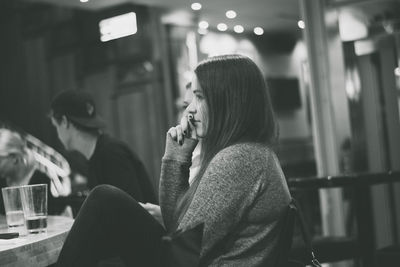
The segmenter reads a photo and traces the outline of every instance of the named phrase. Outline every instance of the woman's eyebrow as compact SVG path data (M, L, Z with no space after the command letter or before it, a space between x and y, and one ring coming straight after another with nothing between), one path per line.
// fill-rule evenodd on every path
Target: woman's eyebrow
M201 93L203 92L199 89L195 89L194 88L193 93Z

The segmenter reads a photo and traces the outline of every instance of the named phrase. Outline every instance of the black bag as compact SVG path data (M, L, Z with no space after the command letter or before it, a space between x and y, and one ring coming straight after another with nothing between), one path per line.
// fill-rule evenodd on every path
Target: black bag
M200 260L200 255L204 225L204 223L200 223L192 228L184 231L179 230L169 235L167 235L162 238L164 257L165 267L194 267L199 266Z
M309 257L308 262L304 263L296 260L289 259L286 265L286 267L303 267L308 266L317 267L321 267L321 265L315 256L312 246L310 234L307 227L306 228L306 223L298 202L294 199L293 198L290 204L290 208L295 211L295 216L300 227L302 237L305 245L306 253Z

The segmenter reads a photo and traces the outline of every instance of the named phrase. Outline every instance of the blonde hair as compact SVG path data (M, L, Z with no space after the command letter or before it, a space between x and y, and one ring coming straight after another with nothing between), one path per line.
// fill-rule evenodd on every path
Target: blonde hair
M9 129L4 128L0 128L0 156L6 156L14 154L14 155L18 155L22 156L26 155L27 151L26 143L24 139L20 134Z
M12 160L0 160L0 176L6 179L7 186L27 184L25 178L30 178L32 171L36 168L36 164L31 152L28 148L26 141L23 135L18 132L8 128L0 127L0 157L12 157Z

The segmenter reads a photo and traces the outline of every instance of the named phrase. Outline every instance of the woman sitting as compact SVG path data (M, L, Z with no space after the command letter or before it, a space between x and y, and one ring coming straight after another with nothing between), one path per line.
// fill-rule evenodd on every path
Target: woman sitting
M271 147L276 137L276 124L269 95L262 74L257 66L247 57L236 55L227 55L208 58L196 67L191 88L193 97L179 125L170 129L167 134L165 154L162 160L160 187L160 205L165 228L131 197L116 188L109 186L100 186L94 189L84 204L66 240L58 261L59 266L95 266L100 259L116 255L120 256L128 266L166 266L162 260L163 250L160 239L167 233L189 230L199 224L204 224L200 256L200 266L275 266L278 250L276 246L290 199L290 194L278 160ZM199 171L190 186L188 182L192 153L200 138L201 142Z
M61 185L59 177L55 177L57 174L48 169L46 174L38 170L38 164L33 155L32 151L28 148L25 140L22 134L5 126L0 126L0 188L12 186L16 186L32 184L48 184L48 214L60 214L67 206L52 195L59 197L68 195L71 189L67 179ZM4 208L2 195L0 193L0 212L4 214Z

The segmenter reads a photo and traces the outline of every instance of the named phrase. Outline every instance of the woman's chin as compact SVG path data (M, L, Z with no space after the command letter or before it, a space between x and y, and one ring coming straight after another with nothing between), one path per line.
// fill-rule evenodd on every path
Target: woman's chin
M200 132L196 132L197 137L200 139L204 138L205 136L205 134L203 132L199 131Z

